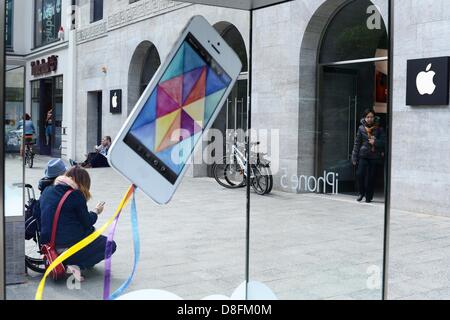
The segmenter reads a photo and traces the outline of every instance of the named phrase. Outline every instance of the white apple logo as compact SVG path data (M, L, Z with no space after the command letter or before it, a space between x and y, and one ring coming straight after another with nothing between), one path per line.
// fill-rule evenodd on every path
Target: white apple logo
M431 62L427 67L426 70L419 73L416 79L416 83L417 89L421 96L422 95L426 95L424 94L432 95L436 89L436 85L434 83L434 76L437 74L433 71L430 71L432 66Z
M112 105L114 109L117 108L118 104L117 100L118 96L117 98L117 93L114 93L114 96L112 98Z

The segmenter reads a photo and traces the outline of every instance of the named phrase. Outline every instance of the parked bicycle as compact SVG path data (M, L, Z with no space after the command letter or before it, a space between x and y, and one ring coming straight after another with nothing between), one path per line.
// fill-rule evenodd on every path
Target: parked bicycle
M246 144L238 142L235 135L234 142L231 146L231 151L229 155L224 157L222 163L215 163L212 170L215 180L223 187L232 189L246 187L247 175L247 155ZM250 182L251 186L256 193L260 195L264 195L270 193L273 187L273 177L270 168L270 161L265 159L266 154L252 151L252 148L259 146L260 142L250 143Z

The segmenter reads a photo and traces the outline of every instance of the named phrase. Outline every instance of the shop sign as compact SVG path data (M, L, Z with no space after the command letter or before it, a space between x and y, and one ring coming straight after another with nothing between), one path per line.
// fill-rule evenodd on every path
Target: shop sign
M111 90L110 93L110 112L113 114L121 114L122 112L122 90Z
M449 105L449 91L450 57L439 57L437 58L433 58L410 60L407 63L407 93L406 104L411 106L420 105Z
M58 61L58 56L54 55L47 57L47 61L46 59L37 60L31 62L31 74L34 76L39 76L47 74L52 72L57 71Z

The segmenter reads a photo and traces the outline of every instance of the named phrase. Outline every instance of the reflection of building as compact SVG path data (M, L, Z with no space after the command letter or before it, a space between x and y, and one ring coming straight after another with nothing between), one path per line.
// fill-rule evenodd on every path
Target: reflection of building
M388 113L386 100L388 43L385 25L388 17L387 0L298 0L259 11L254 16L253 112L253 127L280 131L279 172L275 180L278 189L292 192L280 185L281 175L321 177L324 171L338 173L341 192L353 192L355 176L349 157L356 130L364 109L372 107L380 114L381 125L385 126ZM67 10L72 2L68 0L14 0L14 10L32 18L12 32L13 51L9 55L10 64L26 65L25 96L26 106L39 126L41 134L46 111L51 104L54 108L53 152L56 156L61 146L63 156L81 159L103 135L115 135L118 131L185 24L194 14L202 14L216 28L238 53L245 65L247 60L249 16L247 12L162 0L117 1L77 0L76 30L72 30L72 18ZM425 26L431 21L440 21L444 30L450 19L437 9L422 17L426 2L410 1L407 6L402 2L396 2L399 22L395 31L395 78L393 119L394 127L392 204L397 208L448 215L448 180L448 159L439 155L449 154L448 148L443 152L449 137L445 131L435 140L436 123L448 123L448 108L409 108L404 103L406 60L420 56L449 56L450 49L442 34L432 35ZM214 128L225 129L246 128L247 67L245 67L233 92L215 123ZM57 70L37 75L31 75L31 62L58 55ZM121 113L111 112L111 92L121 92ZM201 176L208 175L207 166L196 166L190 174ZM57 40L60 20L65 31L64 40ZM22 42L18 43L17 33L26 35ZM427 146L426 155L421 153L423 143ZM383 191L383 179L380 179L379 194ZM427 193L422 192L424 186L431 186ZM400 12L412 13L406 19ZM443 0L435 0L445 8Z
M76 51L77 61L77 116L73 126L76 139L72 139L74 145L74 156L80 158L97 143L102 135L115 136L164 58L169 52L180 31L192 16L196 14L204 15L233 47L241 58L244 67L238 83L228 101L228 107L224 109L213 126L223 131L227 128L246 128L247 63L248 27L249 18L248 13L230 9L221 9L162 0L158 1L141 0L130 4L128 0L120 3L104 2L104 9L103 19L92 23L92 12L91 1L78 1L79 17ZM122 89L122 113L110 113L111 91ZM203 176L207 174L207 167L200 165L194 167L192 174Z
M22 66L24 74L22 79L26 112L31 115L36 131L37 144L35 149L42 154L51 154L55 157L65 153L62 139L63 131L63 105L69 108L71 103L68 95L63 95L65 83L64 76L70 77L73 59L69 59L69 49L70 37L64 37L65 32L70 31L71 25L70 6L72 0L8 0L6 5L10 8L7 15L8 32L7 61L8 68ZM52 118L47 121L47 113L53 107ZM54 126L46 130L49 123ZM66 91L71 91L66 87ZM17 115L18 119L22 115Z

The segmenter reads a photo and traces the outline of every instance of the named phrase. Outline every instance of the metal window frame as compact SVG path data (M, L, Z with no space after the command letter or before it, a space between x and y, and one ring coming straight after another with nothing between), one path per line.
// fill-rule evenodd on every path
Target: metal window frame
M4 175L5 171L4 167L5 163L4 152L4 142L5 108L4 110L5 103L4 96L5 74L5 44L4 40L5 30L5 9L6 11L5 1L0 1L0 22L0 97L0 101L2 101L2 105L0 109L1 128L0 137L0 199L1 197L0 204L0 300L6 300L5 281L5 271L6 267L5 258L5 229L4 184Z

